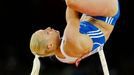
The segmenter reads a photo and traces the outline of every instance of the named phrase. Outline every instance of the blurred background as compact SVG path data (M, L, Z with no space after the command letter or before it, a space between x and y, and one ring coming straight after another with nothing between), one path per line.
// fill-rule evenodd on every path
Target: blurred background
M65 25L66 27L65 14L66 6L64 0L0 0L0 75L30 75L31 70L34 57L29 48L29 43L32 33L39 29L44 29L49 26L50 26L60 31L62 36ZM119 0L120 5L121 13L119 20L117 22L113 32L110 37L110 38L105 45L104 48L105 53L108 65L110 71L110 75L134 75L134 54L133 52L134 48L132 42L133 44L133 19L132 2L129 0ZM85 59L81 62L78 68L75 67L75 65L70 65L58 62L54 57L42 58L40 58L41 64L41 66L40 75L103 75L102 69L98 54L95 54Z

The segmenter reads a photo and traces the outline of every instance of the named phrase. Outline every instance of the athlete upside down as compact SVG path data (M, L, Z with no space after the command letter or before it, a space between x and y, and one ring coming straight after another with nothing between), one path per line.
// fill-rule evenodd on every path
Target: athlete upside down
M62 38L60 38L60 34L58 30L54 30L53 28L49 27L45 29L42 29L38 30L34 33L33 34L30 41L30 46L31 52L35 55L39 57L45 57L55 55L58 60L62 62L71 64L76 63L77 66L79 62L78 60L80 60L97 52L98 52L98 47L103 46L108 39L113 29L115 24L118 19L120 14L118 2L117 0L102 0L98 2L98 0L66 0L67 9L66 10L66 20L67 24L64 31ZM82 16L79 16L79 13L82 13Z

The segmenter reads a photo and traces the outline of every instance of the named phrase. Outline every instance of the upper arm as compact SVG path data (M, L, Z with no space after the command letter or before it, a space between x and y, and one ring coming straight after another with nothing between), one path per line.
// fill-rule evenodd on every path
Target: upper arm
M77 28L78 27L74 27L77 25L74 25L75 23L71 25L67 25L66 30L65 28L65 33L64 34L66 38L65 41L66 39L66 45L69 45L64 47L66 47L66 49L65 50L69 56L80 57L84 55L82 54L86 54L91 51L93 43L92 45L92 41L90 37L89 39L89 36L82 34L81 34Z
M66 2L67 6L79 12L87 14L93 16L113 16L117 13L118 7L118 1L116 0L66 0Z

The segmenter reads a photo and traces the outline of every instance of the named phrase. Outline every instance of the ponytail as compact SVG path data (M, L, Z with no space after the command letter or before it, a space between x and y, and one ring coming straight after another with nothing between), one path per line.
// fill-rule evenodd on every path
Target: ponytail
M30 75L39 75L40 65L39 56L37 55L36 54L33 62L33 66L32 71Z

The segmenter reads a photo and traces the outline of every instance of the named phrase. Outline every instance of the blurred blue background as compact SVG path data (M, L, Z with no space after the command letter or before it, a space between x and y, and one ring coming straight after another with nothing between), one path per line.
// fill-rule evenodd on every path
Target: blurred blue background
M65 18L65 14L66 6L64 0L0 0L0 52L0 75L30 75L31 70L32 68L32 64L34 57L29 48L29 43L32 33L39 29L44 29L49 26L59 30L61 33L61 37L66 24ZM110 75L134 75L134 54L133 52L134 48L132 42L133 44L133 15L133 9L132 4L134 3L129 0L119 0L120 3L121 15L115 26L114 30L109 39L104 47L104 49L108 65L110 71ZM54 57L44 58L40 58L41 64L41 66L40 75L103 75L102 69L98 55L99 54L95 54L83 60L80 64L78 68L75 67L75 65L70 65L58 62Z

